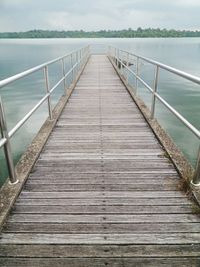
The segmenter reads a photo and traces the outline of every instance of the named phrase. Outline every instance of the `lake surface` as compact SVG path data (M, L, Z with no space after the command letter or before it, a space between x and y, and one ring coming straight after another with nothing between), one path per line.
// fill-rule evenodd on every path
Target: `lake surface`
M93 53L102 53L106 51L107 45L113 45L140 55L148 57L200 77L200 38L185 38L153 39L148 39L22 39L5 39L0 40L0 80L65 54L91 43ZM3 99L9 130L30 110L45 93L45 88L43 74L32 75L32 76L0 89L0 94ZM159 80L158 91L164 98L196 127L200 130L200 87L175 76L162 71ZM168 132L194 166L199 144L199 140L192 134L175 118L161 105L157 102L156 111L156 116L161 124ZM46 105L43 105L35 114L12 139L13 154L16 162L34 137L48 115ZM154 76L153 69L147 64L141 64L141 76L152 86ZM4 160L3 151L0 151L0 184L4 181L7 174ZM51 85L54 85L59 78L59 70L60 66L55 66L50 69L50 79ZM151 98L146 89L145 90L140 83L138 93L145 101L149 106ZM53 97L54 106L63 92L62 85L56 92Z

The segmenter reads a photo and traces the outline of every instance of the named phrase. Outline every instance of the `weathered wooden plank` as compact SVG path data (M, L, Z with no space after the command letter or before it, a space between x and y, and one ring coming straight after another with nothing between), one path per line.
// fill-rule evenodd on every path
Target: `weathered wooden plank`
M77 153L68 151L68 153L64 152L59 153L55 151L51 151L53 152L46 152L39 158L45 160L57 158L57 160L82 160L86 159L91 160L98 160L103 158L105 160L130 160L142 160L146 161L147 160L152 161L159 160L161 157L161 161L164 160L162 161L166 160L161 153L157 154L153 152L146 153L140 152L138 152L138 155L125 153L120 154L114 153L115 154L109 153L105 153L102 155L99 153L94 153L91 151L90 153L78 152Z
M116 167L116 165L124 168L129 166L131 170L132 167L138 168L146 166L145 165L151 169L152 167L152 169L156 167L165 168L170 166L171 168L171 163L169 163L167 159L163 158L155 158L157 159L150 161L152 162L146 162L143 160L127 160L119 159L121 160L116 159L116 160L107 159L104 164L106 166ZM100 163L101 165L102 159L97 160L93 159L89 159L73 160L74 159L69 160L61 159L59 157L56 159L51 159L49 158L45 160L43 159L38 159L37 166L54 166L56 163L59 167L63 167L63 165L67 167L73 166L75 165L82 166L82 165L86 166L93 165L97 165L97 167Z
M91 179L93 178L79 178L79 179L71 177L64 177L57 175L52 175L49 177L44 176L38 177L34 177L33 179L29 179L26 184L27 185L75 185L91 185L103 183L107 185L138 185L148 184L155 185L161 183L161 186L167 185L171 185L174 189L175 188L181 183L181 180L177 178L166 178L162 177L158 180L157 178L150 178L152 177L146 178L123 178L123 176L120 178L108 178L103 176L99 176L98 178Z
M115 205L117 206L109 205L101 205L103 206L98 205L96 206L92 205L88 206L78 205L74 206L70 205L56 205L52 206L42 205L41 206L35 205L28 205L24 206L20 205L16 205L13 209L13 214L21 214L19 213L28 214L32 214L30 213L39 214L95 214L99 214L97 213L104 214L171 214L175 213L176 214L190 214L199 213L200 209L197 205L169 206L151 206L153 207L147 206L137 206Z
M136 233L138 234L149 233L199 233L200 223L100 223L50 223L26 223L22 222L18 223L12 222L8 222L4 228L4 232L9 233L52 233L50 234L59 233L65 233L70 234L74 233L85 234L91 233L92 234L96 233L107 234L116 233L121 234L131 233L129 234Z
M144 169L136 169L129 171L119 171L121 170L115 171L105 172L104 170L98 171L99 170L89 171L84 171L78 172L80 176L81 175L87 174L90 175L94 175L98 174L107 175L117 175L119 174L128 175L129 177L135 174L136 175L137 173L138 177L143 174L146 174L155 175L160 173L162 175L177 175L177 171L176 173L175 169L169 168L168 170L167 168L165 169L150 169L152 170ZM43 176L44 175L48 175L49 173L52 175L53 173L62 175L63 173L62 171L58 170L53 170L55 171L48 172L44 169L42 170L36 167L36 166L32 169L32 173L36 173L37 171L37 175ZM69 175L75 175L77 178L77 172L68 170L68 172L66 172L66 176Z
M128 214L118 214L114 215L108 214L95 215L91 214L92 215L79 214L75 215L67 214L46 214L12 214L9 219L10 222L29 222L56 223L101 223L105 222L110 223L164 223L183 222L188 223L192 222L199 223L199 217L194 214L156 214L136 214L132 215Z
M150 267L161 266L170 267L168 266L178 267L182 266L183 267L194 267L198 266L200 261L200 257L196 257L186 258L183 257L179 258L139 258L126 258L124 257L120 259L118 258L110 258L106 259L96 258L82 258L52 258L48 259L42 258L14 258L16 259L10 258L0 258L0 262L1 266L12 267L36 267L40 266L44 267L48 267L51 265L57 267L86 267L84 266L91 267L98 267L107 266L122 267L120 266L128 267L139 266L144 267L148 266Z
M21 195L20 193L20 198L41 198L45 199L52 198L60 198L58 199L65 198L104 198L102 197L109 198L160 198L176 198L174 197L184 198L186 197L186 193L175 191L164 191L166 192L160 191L154 191L148 192L150 191L124 192L115 192L111 191L99 192L98 191L92 192L78 192L78 194L73 192L59 192L59 194L56 192L32 192L22 191Z
M54 144L46 145L46 148L49 149L63 150L66 151L75 149L78 151L81 149L95 149L99 148L100 143L85 143L87 142L79 143L67 143L67 142L59 147L56 143ZM147 149L147 148L151 149L158 148L159 145L155 143L149 144L140 143L142 144L134 143L132 143L126 144L122 142L120 143L108 142L106 145L104 142L103 146L108 150L109 149L127 149L131 150L138 149Z
M200 257L200 244L188 244L186 245L134 245L120 246L111 245L113 246L103 245L99 246L91 245L72 245L74 246L66 245L50 245L52 246L44 245L28 245L30 246L22 245L1 245L0 250L0 256L9 257L48 257L52 258L69 257L87 257L110 258L110 255L117 258L124 257L182 257ZM146 255L146 251L148 251L148 255Z
M41 176L36 172L32 172L29 177L30 177L28 181L33 181L34 179L39 180L37 179L43 180L43 178L51 179L49 178L51 178L56 180L60 178L61 179L69 179L76 180L81 179L79 180L91 179L89 180L101 179L102 177L106 177L106 180L113 179L113 180L117 179L122 181L128 179L135 180L139 179L139 180L143 181L143 179L155 179L159 182L160 181L162 182L166 180L175 178L176 179L181 180L180 178L175 171L173 173L169 173L154 171L156 172L151 172L143 171L145 172L140 171L136 171L134 172L127 172L129 173L123 172L113 172L105 173L101 172L87 173L79 173L79 174L71 172L64 173L56 172L50 173L46 173Z
M34 192L48 192L52 191L55 192L74 191L72 192L79 191L94 191L92 192L98 191L102 191L100 190L107 191L153 191L179 191L178 187L179 183L169 184L153 184L149 183L137 184L104 184L104 181L100 180L99 183L93 184L69 184L65 183L61 184L39 184L41 183L35 184L26 184L24 188L24 190Z
M200 233L161 233L159 234L155 233L149 234L145 233L141 235L140 233L138 234L52 234L33 234L25 233L27 234L17 233L19 234L11 233L5 233L1 235L0 244L61 244L109 244L113 245L120 244L165 244L199 244L200 240Z
M31 199L30 197L27 201L27 198L19 198L17 201L17 205L25 205L23 206L32 205L61 205L59 206L66 205L88 205L86 206L95 205L113 205L111 206L118 205L129 205L133 206L142 205L152 206L157 205L161 206L170 205L176 206L183 205L193 205L192 201L186 198L101 198L103 197L97 198L80 198L76 197L78 198L64 198L66 199L54 198L56 199L50 198L47 199L43 198L35 198Z

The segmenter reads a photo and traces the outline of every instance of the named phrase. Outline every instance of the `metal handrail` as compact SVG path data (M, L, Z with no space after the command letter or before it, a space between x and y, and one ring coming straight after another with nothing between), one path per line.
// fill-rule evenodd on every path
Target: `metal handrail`
M155 114L155 110L156 100L157 99L174 115L197 137L200 142L200 131L195 127L164 99L161 97L157 91L159 75L159 70L162 69L174 74L185 79L197 84L200 85L200 78L166 65L161 63L139 55L111 46L109 46L108 53L115 66L120 70L122 66L130 73L134 76L136 80L135 93L136 95L138 88L138 80L150 91L152 95L151 112L151 119L154 119ZM155 72L154 83L153 88L146 83L139 75L139 61L144 61L151 64L155 66ZM192 182L193 186L194 185L200 186L200 145L197 160L196 166ZM129 68L129 64L130 56L136 57L136 72ZM120 53L126 53L126 62L120 57ZM128 72L125 78L128 84Z
M76 52L80 51L86 47L82 48L81 49L72 51L72 52L65 55L57 58L53 60L46 62L35 67L29 69L18 74L12 76L1 81L0 82L0 88L5 86L11 83L24 77L34 73L39 70L43 69L44 67L52 65L52 64L62 60L72 55L73 54L78 53Z
M200 78L196 76L192 75L188 73L172 67L159 62L148 58L143 56L132 53L125 50L119 49L120 53L121 52L128 53L128 54L147 62L153 65L160 67L160 68L168 71L181 77L191 81L200 85ZM118 51L118 48L116 48L117 49ZM111 45L110 47L112 47ZM115 48L114 46L113 48Z
M7 124L6 120L5 113L1 97L0 95L0 131L2 138L0 138L0 150L3 146L4 149L5 157L8 169L10 183L14 184L18 182L17 177L15 171L13 158L10 140L15 134L45 101L47 101L48 105L49 119L52 120L53 118L52 111L51 96L55 89L63 82L64 90L64 95L66 95L66 79L71 73L72 79L71 83L73 83L76 79L80 70L82 69L88 58L90 54L90 46L85 47L67 54L63 56L47 62L13 76L0 81L0 88L4 87L14 82L30 75L36 72L43 70L44 72L44 77L46 88L46 93L40 100L20 121L8 132ZM62 65L62 77L51 89L49 82L49 74L48 67L53 64L61 61ZM70 58L70 62L71 66L70 70L66 73L65 66L65 60ZM73 63L73 56L75 56L75 63Z

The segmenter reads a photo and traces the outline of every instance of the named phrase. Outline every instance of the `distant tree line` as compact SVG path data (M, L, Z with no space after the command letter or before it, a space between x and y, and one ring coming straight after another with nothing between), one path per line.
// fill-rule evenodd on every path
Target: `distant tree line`
M33 30L25 32L0 32L0 38L148 38L155 37L153 38L172 37L200 37L200 31L182 30L178 30L170 29L172 30L156 28L158 29L149 28L143 29L139 27L137 30L130 29L118 30L111 30L89 31L78 30L74 31L61 31L39 30Z

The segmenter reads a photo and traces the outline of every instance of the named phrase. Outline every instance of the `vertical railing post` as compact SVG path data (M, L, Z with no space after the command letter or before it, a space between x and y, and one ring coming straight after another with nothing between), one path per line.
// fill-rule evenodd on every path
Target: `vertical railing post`
M76 53L76 77L78 74L78 50Z
M78 72L80 69L80 65L81 55L81 51L79 49L78 58Z
M136 70L135 85L135 94L137 94L138 88L138 83L139 69L139 65L140 61L139 63L139 58L137 55L136 60Z
M129 82L129 70L128 72L129 65L129 54L127 51L126 64L126 68L127 66L126 73L127 71L126 76L126 81L128 85Z
M71 54L70 57L71 73L72 77L72 82L71 80L72 84L74 80L74 75L73 62L73 54Z
M82 49L82 55L81 68L82 68L84 61L83 62L84 58L84 49Z
M192 180L192 184L196 186L200 186L200 147L199 145L198 156L196 166L194 176Z
M49 119L51 120L53 119L52 110L51 100L50 89L49 79L48 66L45 66L44 69L45 84L46 86L46 92L48 95L47 101L48 105Z
M86 51L84 47L83 52L83 58L82 67L85 63L86 57L85 59Z
M111 60L113 61L114 57L113 53L113 49L110 45L110 55L109 55Z
M90 45L88 45L87 50L87 57L86 59L87 61L90 55Z
M118 69L118 49L116 47L116 66Z
M62 60L62 71L64 80L63 81L64 91L64 95L66 95L66 79L65 74L66 76L65 66L64 57Z
M117 49L117 67L119 70L120 72L119 63L120 65L119 58L119 49Z
M6 139L6 143L4 145L4 150L6 162L8 170L9 178L11 184L15 184L18 183L17 177L16 175L14 163L12 153L11 147L10 140L8 132L7 125L6 121L5 114L1 97L0 98L0 129L2 137Z
M111 57L111 48L112 47L108 46L108 57Z
M80 51L80 69L81 71L82 63L82 48Z
M85 64L86 63L89 57L89 45L86 49L86 53L85 58L86 56L85 60Z
M85 53L85 60L84 65L86 63L89 56L89 47L87 47Z
M114 61L117 68L117 48L115 48Z
M122 61L121 66L121 72L124 77L125 70L125 66L122 64L125 64L125 56L124 52L122 52L121 57L121 63Z
M155 73L154 83L153 92L152 98L151 111L151 119L154 119L155 111L156 95L157 90L158 86L158 80L159 72L159 68L160 67L156 66Z

